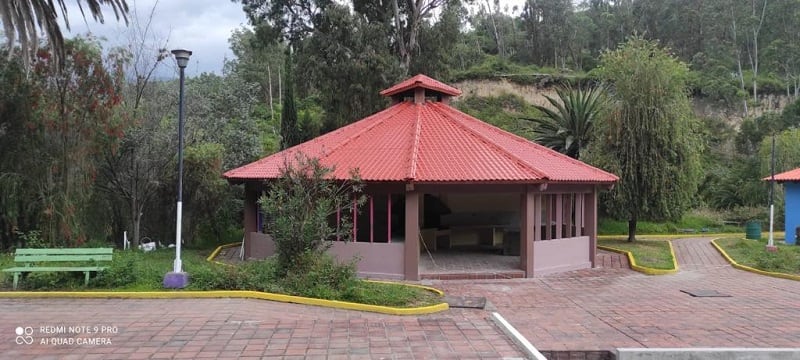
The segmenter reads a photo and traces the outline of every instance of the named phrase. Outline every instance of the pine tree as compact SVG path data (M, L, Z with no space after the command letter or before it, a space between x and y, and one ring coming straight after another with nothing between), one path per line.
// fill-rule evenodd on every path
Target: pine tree
M281 149L285 149L297 145L301 142L297 120L297 110L295 106L294 91L294 79L292 67L292 55L290 49L285 59L285 69L284 73L285 93L283 97L281 119Z

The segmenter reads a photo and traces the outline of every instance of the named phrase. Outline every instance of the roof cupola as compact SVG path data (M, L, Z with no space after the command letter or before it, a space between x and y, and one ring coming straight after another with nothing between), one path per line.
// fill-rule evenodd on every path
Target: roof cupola
M432 101L448 104L451 97L461 95L460 90L440 82L422 74L419 74L380 92L381 95L391 97L393 105L405 101L412 101L416 104L423 104L428 98Z

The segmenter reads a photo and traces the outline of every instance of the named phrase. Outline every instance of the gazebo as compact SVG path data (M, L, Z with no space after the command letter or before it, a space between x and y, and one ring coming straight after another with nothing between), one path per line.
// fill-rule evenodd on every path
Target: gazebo
M369 201L354 216L356 240L349 243L336 241L329 251L343 261L360 256L359 273L364 277L420 280L420 254L427 256L446 253L497 254L514 259L516 270L526 277L542 274L587 268L595 266L598 191L610 188L618 180L616 176L485 123L450 106L451 98L461 94L460 90L423 75L416 75L381 92L392 100L387 109L329 133L225 173L224 177L231 183L243 183L246 191L244 217L246 258L263 258L274 253L274 244L269 235L263 233L257 201L267 182L280 176L281 168L298 153L319 159L321 164L335 167L333 178L349 180L351 169L358 168Z
M797 240L795 236L797 227L800 226L800 168L774 175L774 180L778 183L783 183L785 194L785 242L788 244L796 244ZM763 178L766 181L771 181L772 176Z

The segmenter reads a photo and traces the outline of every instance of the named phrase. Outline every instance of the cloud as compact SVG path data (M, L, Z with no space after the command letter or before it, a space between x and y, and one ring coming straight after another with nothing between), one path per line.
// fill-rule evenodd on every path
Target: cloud
M111 47L125 44L131 31L135 31L134 24L138 21L143 29L155 5L155 9L150 25L150 39L155 47L160 46L167 39L167 49L182 48L194 51L186 72L190 76L206 72L221 73L224 59L234 57L229 49L228 40L232 31L246 25L247 20L240 4L225 0L128 0L130 11L129 18L131 26L126 27L123 20L117 21L110 7L103 7L105 23L95 22L90 16L84 21L76 2L67 2L68 17L71 27L69 32L63 26L65 38L89 33L108 40L104 47Z

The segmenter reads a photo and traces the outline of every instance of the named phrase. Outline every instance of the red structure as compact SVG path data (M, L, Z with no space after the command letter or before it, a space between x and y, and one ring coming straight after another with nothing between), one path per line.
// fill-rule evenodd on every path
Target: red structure
M356 217L356 243L334 245L330 251L344 260L356 255L362 256L358 271L367 276L416 280L420 278L419 263L420 251L432 253L463 250L496 252L519 257L519 267L529 278L535 274L571 270L593 266L596 246L596 209L598 192L613 185L619 179L613 175L480 121L449 106L450 98L461 94L459 90L423 75L417 75L381 92L393 100L389 108L325 135L225 173L224 177L233 183L244 183L246 188L245 235L245 256L262 257L271 254L273 246L268 235L260 233L256 200L266 181L279 177L282 167L299 152L319 159L324 166L335 166L334 178L347 180L351 169L358 168L370 199Z

